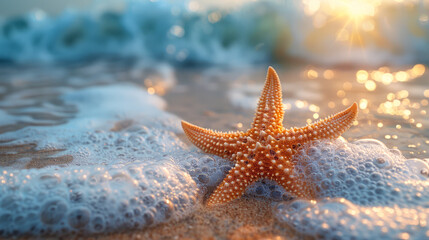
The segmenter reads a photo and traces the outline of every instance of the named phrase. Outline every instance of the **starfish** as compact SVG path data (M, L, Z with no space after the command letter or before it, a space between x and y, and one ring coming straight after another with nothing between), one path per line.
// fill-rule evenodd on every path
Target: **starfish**
M273 68L269 66L266 80L251 128L245 132L238 131L225 133L202 128L183 121L182 126L186 135L192 143L207 153L214 154L235 162L234 166L207 201L207 205L212 205L226 203L242 196L248 186L258 180L264 178L273 180L283 187L290 193L297 197L312 198L313 194L310 186L296 177L293 170L296 164L292 159L302 145L316 140L337 138L351 126L357 115L357 104L355 103L345 110L327 118L301 128L295 128L285 129L282 124L284 112L283 108L281 84L278 76Z

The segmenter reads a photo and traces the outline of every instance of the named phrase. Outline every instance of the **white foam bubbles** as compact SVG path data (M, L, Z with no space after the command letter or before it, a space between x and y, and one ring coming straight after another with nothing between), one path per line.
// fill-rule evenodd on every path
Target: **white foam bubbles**
M52 153L54 157L65 155L72 155L73 161L59 165L52 164L40 169L23 169L32 158L27 156L2 169L0 173L0 236L4 237L29 235L42 236L61 236L73 233L81 234L118 231L128 229L139 229L174 219L181 219L198 206L198 200L208 187L214 187L222 178L223 170L229 168L228 162L219 158L213 158L197 152L190 152L185 144L175 134L180 131L178 118L162 110L167 104L160 98L149 94L138 86L123 84L122 85L100 86L66 92L60 97L65 104L75 106L77 112L66 123L50 126L28 126L17 131L1 134L0 138L8 141L0 144L4 146L16 146L22 144L33 144L38 146L34 149L47 151L55 149L63 150Z
M389 206L367 207L356 205L349 201L343 198L337 198L331 199L327 198L319 201L313 201L297 200L287 204L282 203L277 205L275 210L278 220L286 223L291 226L299 232L305 235L326 239L426 239L429 235L429 230L426 224L428 217L428 209L420 206L411 208L402 208L395 206Z
M37 149L65 149L61 154L71 154L74 158L73 165L90 165L99 164L107 161L108 164L120 163L144 157L154 157L150 154L163 152L161 148L174 150L173 146L177 145L176 140L170 131L180 131L178 118L161 110L167 105L162 99L156 96L151 96L141 89L131 85L113 85L102 87L93 87L66 93L60 98L67 103L74 106L78 109L76 116L63 125L45 127L29 127L13 132L2 134L0 138L4 140L15 139L7 145L15 145L33 143L37 143ZM118 131L127 127L127 131ZM158 149L152 148L158 145ZM145 148L152 151L145 151ZM134 152L139 151L140 155ZM17 167L13 165L9 167Z
M424 161L417 159L407 159L402 156L399 151L389 149L382 143L373 139L359 140L353 143L349 143L342 139L331 142L325 141L307 145L301 150L301 154L296 156L297 166L295 173L301 180L306 182L313 189L316 199L311 201L299 199L291 202L280 203L274 209L277 219L293 227L299 232L306 235L317 237L323 236L327 239L354 239L401 238L402 233L417 239L427 235L428 231L429 211L427 203L429 182L427 174L429 166Z
M11 171L13 172L3 171L0 177L0 222L0 235L4 236L19 235L49 235L58 236L75 232L84 233L111 232L125 229L142 228L150 226L173 219L177 219L187 214L195 206L197 189L195 183L187 172L180 169L169 160L161 160L156 163L146 162L133 163L116 169L108 167L95 167L58 169L54 172L52 169Z

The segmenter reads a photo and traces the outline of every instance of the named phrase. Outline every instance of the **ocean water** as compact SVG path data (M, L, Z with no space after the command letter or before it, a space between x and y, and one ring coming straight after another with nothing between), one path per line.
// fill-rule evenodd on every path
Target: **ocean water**
M85 11L68 9L56 16L50 16L40 10L35 10L24 15L2 19L0 23L0 57L1 61L30 63L36 61L50 62L80 60L90 58L117 57L132 57L161 60L180 65L198 65L205 64L242 65L277 60L302 60L325 65L346 65L379 66L384 64L395 65L422 63L428 63L429 21L429 5L426 0L396 1L356 1L352 0L336 1L304 0L282 1L278 0L266 1L239 2L235 4L215 4L211 1L144 1L122 0L109 7L109 2L95 1L92 7Z
M0 220L0 237L24 236L37 237L102 234L145 229L175 220L182 220L203 206L205 199L233 165L224 159L201 152L187 141L180 126L181 119L217 130L246 130L250 125L269 63L274 65L282 81L285 111L285 127L303 126L342 110L355 101L359 106L359 116L353 127L337 140L316 142L304 146L294 159L298 164L293 173L313 188L317 198L313 200L295 199L282 188L268 181L258 182L249 188L244 197L268 199L271 203L276 224L289 226L297 236L331 239L424 239L429 237L429 164L429 75L427 67L429 52L428 2L421 1L363 1L360 8L351 1L259 1L226 6L189 1L179 3L162 1L123 1L120 8L104 9L96 8L85 11L67 10L57 16L49 16L40 11L2 20L0 38Z

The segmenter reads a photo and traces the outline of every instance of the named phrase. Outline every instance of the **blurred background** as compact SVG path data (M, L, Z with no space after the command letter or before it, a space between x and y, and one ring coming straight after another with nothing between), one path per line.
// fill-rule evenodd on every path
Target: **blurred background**
M425 63L429 62L429 4L427 0L392 0L388 1L376 0L336 0L246 1L242 0L230 1L149 1L141 0L75 1L19 0L12 3L3 1L0 5L0 12L2 24L0 39L0 59L9 62L31 62L36 60L46 62L59 60L66 61L102 57L129 57L148 58L186 65L217 64L238 64L285 61L302 61L324 65L374 66Z

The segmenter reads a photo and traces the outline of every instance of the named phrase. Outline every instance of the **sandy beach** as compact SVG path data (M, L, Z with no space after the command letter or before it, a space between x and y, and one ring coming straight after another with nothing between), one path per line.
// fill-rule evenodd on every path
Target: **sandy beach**
M280 224L274 220L270 206L271 202L262 199L246 198L246 197L227 205L216 207L210 209L203 207L199 209L190 216L179 221L173 221L169 223L142 230L125 233L114 234L98 236L94 238L121 239L217 239L290 239L296 237L296 233L286 225Z

